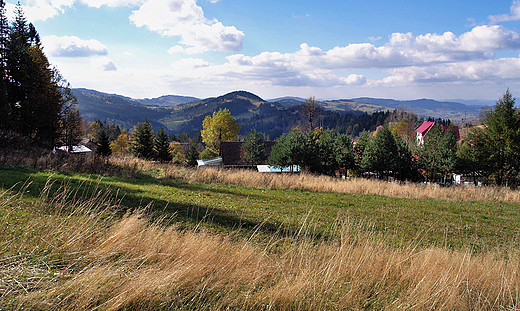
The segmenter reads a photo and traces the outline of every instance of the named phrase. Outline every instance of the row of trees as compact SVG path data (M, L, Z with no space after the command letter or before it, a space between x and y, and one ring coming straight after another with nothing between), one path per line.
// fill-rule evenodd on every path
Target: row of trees
M331 175L343 170L358 176L369 172L379 177L393 176L398 179L437 181L446 182L452 173L460 173L472 176L476 185L478 179L499 185L517 186L520 170L520 112L515 107L515 100L508 90L493 108L489 109L484 117L484 125L474 129L465 141L458 143L453 127L446 127L450 122L439 122L428 132L423 143L418 144L415 138L413 128L414 116L400 112L393 114L386 126L371 135L367 132L362 133L355 144L347 134L339 134L319 128L305 132L297 128L277 139L269 160L270 165L285 166L297 165L310 172Z
M57 69L51 66L43 52L39 36L34 26L27 22L20 4L16 5L15 20L10 23L6 17L5 0L0 0L0 116L0 130L14 131L45 145L53 145L62 135L66 136L70 132L72 121L67 125L65 119L73 120L76 112L72 112L65 118L72 108L75 101L69 86L60 74Z

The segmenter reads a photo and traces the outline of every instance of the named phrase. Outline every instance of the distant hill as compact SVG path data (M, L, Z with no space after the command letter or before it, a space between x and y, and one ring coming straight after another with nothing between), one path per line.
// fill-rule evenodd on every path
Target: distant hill
M78 101L77 107L84 118L91 122L96 119L104 120L109 120L120 126L130 129L139 122L143 122L147 117L154 129L158 130L161 126L166 127L165 125L157 121L169 112L164 109L149 107L126 97L118 95L104 93L92 90L84 89L72 89Z
M421 117L429 117L456 120L454 121L477 119L481 106L467 105L456 102L438 101L430 99L423 99L402 101L398 100L362 97L364 98L324 101L325 108L333 110L338 110L345 109L366 111L372 113L376 111L391 110L402 108L415 113Z
M235 91L221 96L202 99L191 97L170 95L152 99L135 99L115 94L111 94L85 89L72 89L78 100L78 108L84 117L91 122L95 119L109 120L128 129L147 118L157 131L161 126L170 132L181 133L186 132L193 136L200 131L205 117L220 109L229 109L232 116L236 118L242 127L240 134L246 135L252 127L266 134L273 139L295 127L305 123L299 112L306 99L291 97L280 98L274 101L267 101L252 93L245 91ZM364 129L369 130L383 122L386 112L402 107L421 116L456 120L476 118L481 107L454 102L443 102L427 99L404 101L363 97L358 99L327 100L320 103L323 110L320 117L320 124L325 128L335 129L355 136Z
M156 106L176 106L182 104L188 103L194 101L199 100L198 98L187 96L170 95L166 95L157 98L147 99L149 98L141 99L135 99L142 104Z

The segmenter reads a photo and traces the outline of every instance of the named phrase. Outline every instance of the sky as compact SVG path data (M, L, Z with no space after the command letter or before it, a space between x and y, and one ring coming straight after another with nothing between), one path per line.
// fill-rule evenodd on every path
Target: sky
M508 88L514 96L520 96L520 0L475 0L471 1L449 0L425 1L271 0L22 0L22 4L28 21L34 24L42 39L45 54L74 88L85 88L137 98L151 98L166 95L181 95L202 98L217 96L239 90L249 91L265 99L289 96L323 99L344 99L364 96L405 100L422 98L498 100ZM12 16L17 1L6 0L8 16Z

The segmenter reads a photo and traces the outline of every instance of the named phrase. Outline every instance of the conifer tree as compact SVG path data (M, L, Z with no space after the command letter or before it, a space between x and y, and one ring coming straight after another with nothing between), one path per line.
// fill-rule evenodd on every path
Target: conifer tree
M39 36L33 24L27 22L20 4L15 7L15 20L8 26L5 16L5 2L0 1L0 70L2 74L2 79L0 85L0 112L2 112L2 119L0 123L0 129L6 129L13 130L25 136L30 137L43 144L52 145L59 136L62 119L64 114L75 102L69 86L56 69L51 67L42 49Z
M98 147L96 151L96 153L103 157L107 157L111 155L112 151L110 147L110 143L109 138L105 130L103 129L102 129L99 134L99 138Z
M485 130L487 139L489 140L488 145L491 149L490 162L492 164L493 174L496 184L501 185L508 182L516 181L518 173L520 172L520 115L518 111L515 107L515 99L508 89L503 96L486 116L485 122L486 128Z
M243 154L243 158L246 163L250 163L252 167L253 166L266 160L265 146L264 141L262 135L253 128L247 135L244 143L242 147L244 152Z
M349 135L345 134L337 135L334 146L334 152L336 160L338 164L338 168L346 170L353 169L355 165L356 154L353 148L353 144L352 139Z
M187 158L187 166L192 167L193 167L197 166L198 162L197 161L199 157L199 153L195 144L191 144L189 151L188 149Z
M154 151L156 159L162 163L171 161L172 157L172 156L169 151L169 142L168 137L165 132L164 128L161 127L156 136L156 138L154 142Z
M395 161L398 155L396 142L394 137L388 128L386 127L379 130L376 135L365 148L363 152L361 164L362 168L366 171L377 172L381 176L383 176L384 172L394 172L395 168Z
M146 118L147 121L138 123L138 125L134 127L133 136L133 143L132 150L135 156L146 159L154 159L154 149L153 151L154 144L154 140L155 136L150 122Z

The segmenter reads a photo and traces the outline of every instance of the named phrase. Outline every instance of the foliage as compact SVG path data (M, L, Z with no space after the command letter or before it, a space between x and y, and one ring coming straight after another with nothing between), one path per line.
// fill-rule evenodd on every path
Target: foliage
M215 151L210 148L205 148L201 154L200 152L199 158L202 159L210 159L215 158L219 156Z
M518 111L515 107L515 100L508 89L501 99L497 102L495 106L486 116L485 122L486 128L486 133L485 137L489 140L488 146L490 149L490 162L492 166L494 180L496 184L500 185L505 184L516 184L518 174L520 170L520 116Z
M306 149L307 142L305 134L298 128L293 128L286 136L284 135L278 138L272 149L269 159L269 163L274 166L281 167L285 167L297 165L303 169L305 166L307 154Z
M354 168L356 163L356 157L357 155L354 149L352 138L346 134L341 134L336 137L334 149L335 157L339 168L345 170L345 172Z
M108 136L104 130L101 130L99 137L98 147L96 151L96 153L100 155L100 156L107 157L111 155L112 151L110 147L110 142Z
M165 132L164 128L161 128L158 132L154 141L154 158L162 163L171 161L172 157L169 150L169 141L168 137Z
M172 159L172 161L176 164L181 164L185 163L186 160L181 143L180 143L176 141L172 141L169 145L169 151L171 155Z
M361 166L364 171L376 172L381 176L384 174L388 175L389 174L395 172L396 165L396 161L398 154L397 144L396 143L393 135L387 127L384 127L377 131L376 135L366 146L363 151L362 156Z
M199 150L198 152L197 147L195 144L191 144L187 154L186 156L187 160L186 164L190 167L194 167L198 165L197 161L199 158Z
M62 121L62 125L61 134L66 146L70 147L77 144L82 138L84 134L82 128L82 124L83 120L80 114L79 110L75 109L76 108L71 108L66 111Z
M150 159L154 158L154 146L155 134L150 123L146 120L145 122L140 122L134 129L132 133L133 140L132 149L133 154L139 158Z
M2 94L0 98L0 109L2 116L0 123L0 129L6 129L13 130L34 139L41 144L48 145L53 145L60 135L62 124L63 115L75 102L69 86L56 69L51 67L43 51L38 33L32 24L27 22L20 4L15 7L15 20L8 26L5 14L5 2L1 0L0 17L0 41L2 76L0 90Z
M110 147L113 152L116 153L120 154L124 154L128 153L131 145L130 144L130 139L128 135L124 129L119 136L114 141L110 143Z
M220 149L220 141L236 141L238 138L238 134L240 130L240 126L237 122L235 118L232 117L230 111L227 109L220 109L219 111L215 111L212 116L207 116L203 121L203 129L201 133L202 138L206 146L219 153Z
M266 155L266 150L263 137L260 133L255 130L257 129L252 129L245 138L244 144L242 146L244 152L243 154L243 158L246 163L251 163L252 166L256 164L261 163L266 160L267 156Z
M445 183L449 172L455 168L457 147L456 143L456 139L452 131L443 131L440 125L435 124L425 137L424 140L424 144L418 148L418 153L420 166L425 172L425 176L428 181L435 181L439 173L443 176L443 182Z

